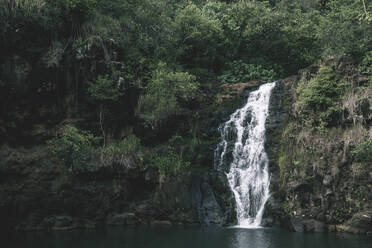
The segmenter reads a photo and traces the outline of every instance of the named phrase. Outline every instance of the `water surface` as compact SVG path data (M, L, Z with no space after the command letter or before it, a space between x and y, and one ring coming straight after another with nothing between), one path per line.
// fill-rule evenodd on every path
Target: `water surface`
M104 230L95 230L67 231L43 233L22 233L14 234L5 238L1 238L1 247L4 248L112 248L290 248L294 247L309 248L372 248L372 236L326 233L296 233L280 229L251 229L231 228L209 227L180 227L162 228L140 227L128 227L126 228L115 228Z

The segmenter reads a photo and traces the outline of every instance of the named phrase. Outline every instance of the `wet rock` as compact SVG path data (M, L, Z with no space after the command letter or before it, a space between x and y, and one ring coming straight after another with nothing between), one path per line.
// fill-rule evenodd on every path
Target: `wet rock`
M54 226L57 227L64 227L71 226L73 224L73 220L71 216L57 216L56 215L55 220Z
M201 186L202 197L202 203L201 210L204 216L203 217L203 222L207 224L209 224L213 223L217 224L222 222L221 212L220 207L217 202L215 198L214 193L210 185L209 184L204 182Z
M35 226L36 230L69 230L78 228L78 226L74 219L70 216L50 216L52 217L48 217L44 218L40 225ZM30 228L29 227L27 228L22 228L22 230L26 230Z
M261 224L261 226L266 227L272 227L274 224L274 219L272 218L263 218Z
M299 219L295 218L297 219L292 219L291 222L292 229L296 232L304 232L305 230L305 228L304 223L302 219Z
M372 231L372 209L370 209L365 211L364 211L354 214L352 218L346 223L346 225L351 227L361 229L366 231L364 232L371 231Z
M138 220L135 214L133 213L123 213L119 214L116 214L107 219L107 224L112 225L117 225L115 226L122 225L133 225L138 223Z
M223 215L220 207L216 200L213 189L204 176L204 178L200 175L194 175L192 179L192 190L191 188L192 196L192 202L193 206L196 210L199 222L207 225L212 224L223 224L224 220L223 219Z
M293 218L291 221L292 227L294 231L299 232L324 232L328 229L326 229L326 225L322 222L313 219Z
M151 222L151 225L154 226L172 226L172 223L169 221L168 221L155 220Z
M218 101L220 103L233 100L233 99L241 96L244 92L245 91L250 91L256 88L261 84L264 82L261 80L251 80L251 81L244 83L225 84L221 85L221 95Z
M82 219L78 221L78 224L79 228L88 229L95 229L97 226L98 225L94 222L90 220L86 219Z

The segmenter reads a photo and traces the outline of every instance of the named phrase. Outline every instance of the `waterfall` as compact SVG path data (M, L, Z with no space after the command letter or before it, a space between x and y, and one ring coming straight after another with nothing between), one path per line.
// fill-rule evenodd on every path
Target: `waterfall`
M255 228L260 226L265 205L270 195L269 191L270 179L268 168L268 158L264 148L265 140L265 123L267 118L271 92L276 83L272 82L260 86L258 90L251 92L246 103L242 108L235 111L227 122L220 126L219 130L221 135L222 140L217 146L215 153L215 166L219 169L223 169L227 164L229 170L226 174L229 185L235 197L238 225L242 227Z

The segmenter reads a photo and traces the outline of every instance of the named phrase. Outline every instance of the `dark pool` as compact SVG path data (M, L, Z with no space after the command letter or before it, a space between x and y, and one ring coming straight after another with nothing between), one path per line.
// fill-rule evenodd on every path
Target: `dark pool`
M0 248L18 248L22 247L33 248L141 248L270 248L289 248L293 247L314 248L372 248L372 236L327 233L323 234L319 233L296 233L281 229L270 228L258 229L223 228L211 227L180 227L162 228L140 227L132 227L128 228L114 228L105 230L79 231L67 231L43 233L21 233L9 235L1 238Z

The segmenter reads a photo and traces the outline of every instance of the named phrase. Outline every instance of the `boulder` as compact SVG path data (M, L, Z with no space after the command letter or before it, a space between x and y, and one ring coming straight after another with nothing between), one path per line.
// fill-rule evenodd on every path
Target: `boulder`
M172 226L172 223L170 221L162 220L155 220L151 222L151 225L154 226Z
M367 233L372 232L372 209L367 209L369 210L362 211L357 213L353 215L351 219L344 224L342 225L337 226L337 227L339 231L343 231L355 233Z
M41 229L52 230L69 230L78 228L78 226L74 219L70 216L60 215L62 216L53 216L44 218L39 227L37 227Z
M325 232L327 229L325 224L324 223L317 220L312 219L294 218L291 220L292 228L293 230L297 232Z
M261 222L261 226L266 227L272 227L274 224L274 219L269 217L270 218L263 218Z
M115 226L124 225L133 225L138 223L138 219L134 213L123 213L119 214L115 214L107 219L107 224L112 225L117 225Z
M54 219L54 227L59 228L68 227L72 225L73 225L73 220L71 216L56 216Z

